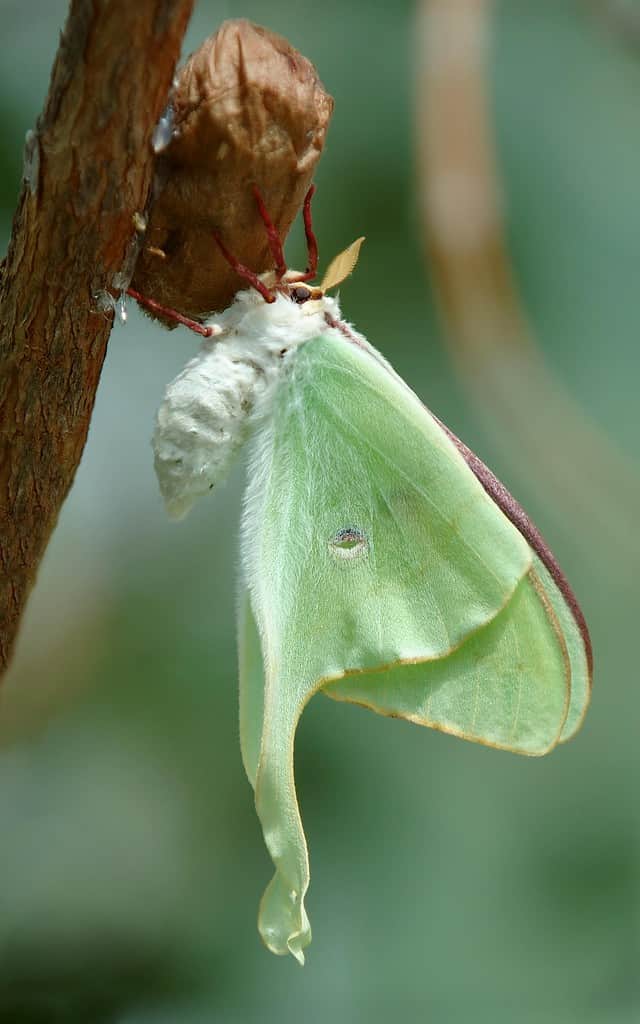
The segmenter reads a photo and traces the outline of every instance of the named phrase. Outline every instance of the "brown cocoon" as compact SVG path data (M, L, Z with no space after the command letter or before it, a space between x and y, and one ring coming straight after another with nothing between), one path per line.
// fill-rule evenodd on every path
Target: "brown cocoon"
M283 38L245 20L229 20L191 56L179 74L173 96L174 136L158 158L156 194L131 286L145 296L196 320L225 308L243 283L223 258L212 236L215 229L237 259L258 273L274 267L263 224L258 215L252 186L255 182L283 239L300 209L322 150L333 105L313 66Z

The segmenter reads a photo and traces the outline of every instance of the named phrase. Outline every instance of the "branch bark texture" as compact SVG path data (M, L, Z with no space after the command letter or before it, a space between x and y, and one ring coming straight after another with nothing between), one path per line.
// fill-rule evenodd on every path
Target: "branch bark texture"
M25 175L0 288L0 671L8 663L22 611L42 555L74 477L83 450L113 316L101 311L98 296L115 285L131 257L137 211L144 210L153 175L153 156L149 141L165 102L194 0L73 0L53 70L49 95L35 131L28 134L25 156Z

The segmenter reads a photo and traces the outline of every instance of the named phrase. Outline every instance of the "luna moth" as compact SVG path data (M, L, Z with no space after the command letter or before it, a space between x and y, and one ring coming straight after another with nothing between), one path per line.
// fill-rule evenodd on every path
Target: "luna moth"
M342 317L337 299L327 294L353 270L362 238L333 261L319 287L310 285L317 271L317 247L311 223L311 189L303 208L310 263L305 273L287 270L280 240L259 193L254 189L276 269L260 276L238 263L217 236L223 254L248 283L225 312L195 329L207 337L199 352L169 386L158 414L153 443L157 475L169 514L177 519L222 479L235 453L246 441L250 446L248 479L242 519L239 635L241 751L275 873L260 904L259 930L268 948L278 954L291 953L302 964L311 933L304 905L310 875L307 847L296 796L293 761L295 730L303 708L316 692L517 754L543 755L571 737L581 725L591 694L592 657L588 630L577 602L553 555L518 504L485 465L426 408L380 353Z

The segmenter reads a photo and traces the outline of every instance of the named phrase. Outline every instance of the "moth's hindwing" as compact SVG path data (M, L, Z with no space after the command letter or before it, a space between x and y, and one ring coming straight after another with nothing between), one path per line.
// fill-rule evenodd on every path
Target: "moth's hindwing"
M520 582L512 598L497 616L448 656L433 662L400 663L381 671L348 676L327 687L325 693L335 699L356 702L384 714L402 718L492 746L524 754L543 755L558 742L568 707L570 676L568 652L559 626L538 577L532 569Z
M588 638L585 634L586 628L582 619L578 623L574 610L570 606L551 573L538 554L534 553L534 566L546 596L557 619L568 654L570 670L570 700L566 718L559 738L560 742L565 742L577 732L583 722L591 698L591 653Z

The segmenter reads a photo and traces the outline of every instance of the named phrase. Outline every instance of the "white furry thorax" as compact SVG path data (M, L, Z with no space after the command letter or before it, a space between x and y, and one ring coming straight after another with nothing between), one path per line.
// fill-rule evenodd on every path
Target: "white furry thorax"
M239 291L229 309L207 322L221 328L221 333L205 341L196 355L169 385L157 415L153 441L156 472L169 517L179 519L187 513L198 496L206 493L225 476L234 455L246 440L254 415L266 415L286 363L298 347L328 330L326 316L339 320L340 310L336 300L327 296L298 304L285 294L277 293L274 302L268 304L256 290Z

